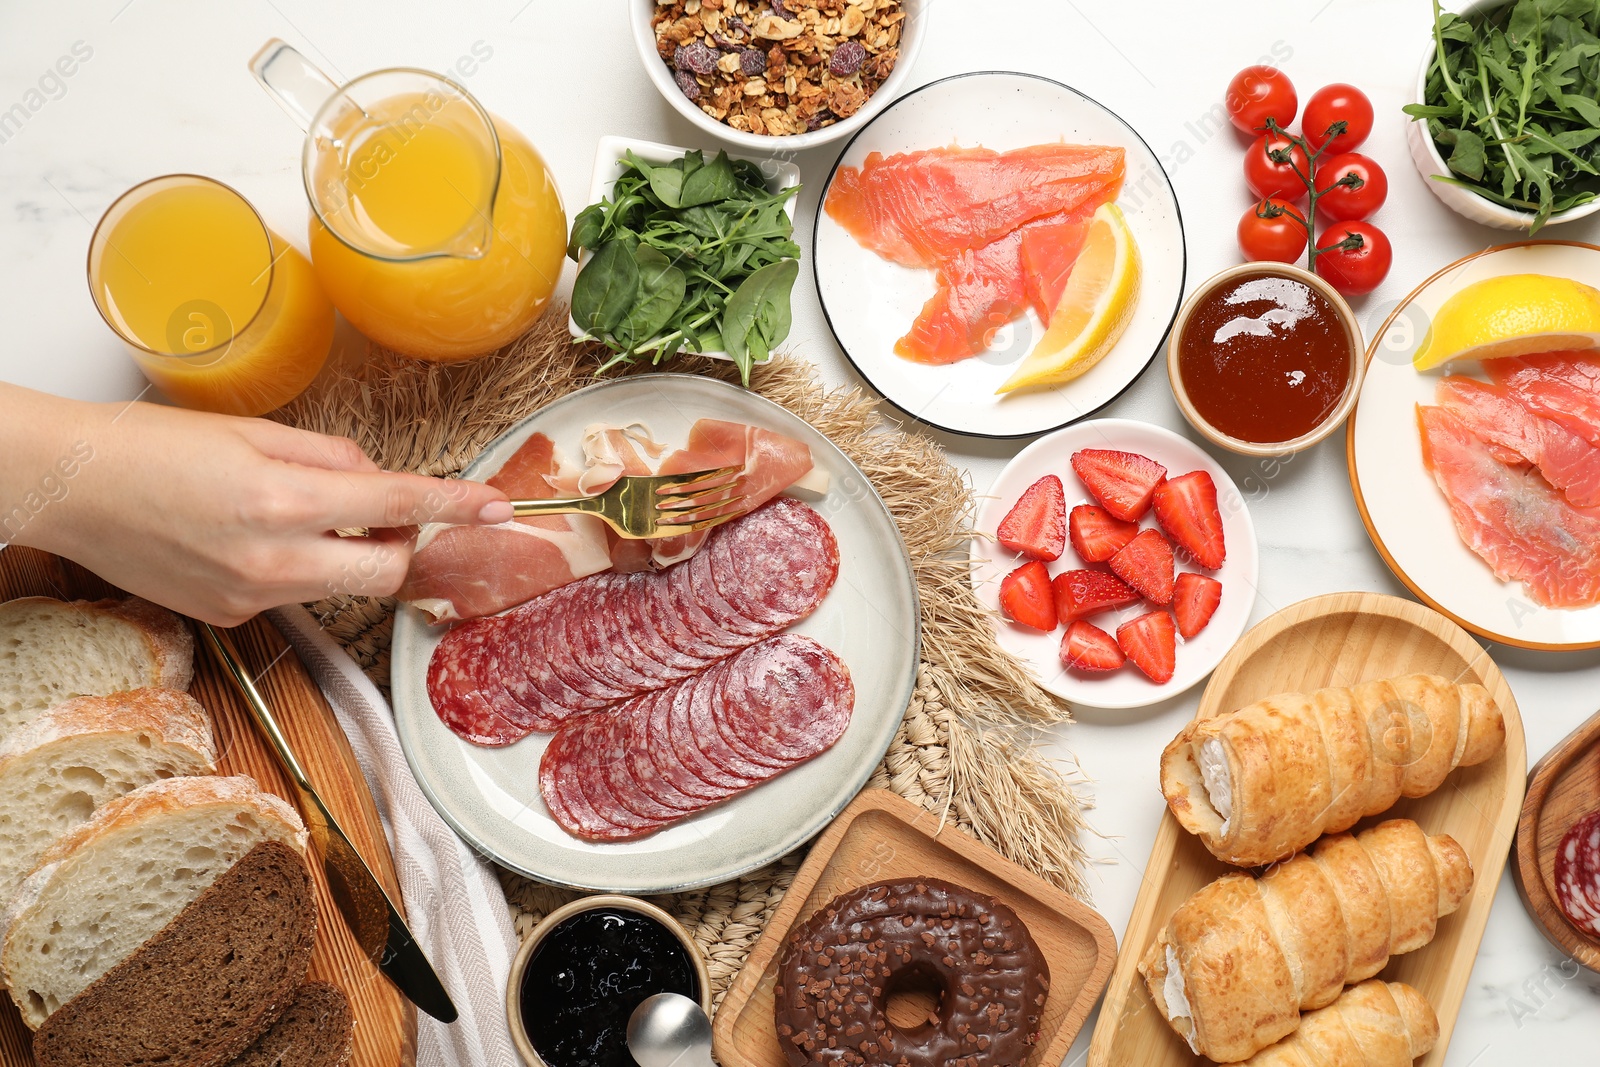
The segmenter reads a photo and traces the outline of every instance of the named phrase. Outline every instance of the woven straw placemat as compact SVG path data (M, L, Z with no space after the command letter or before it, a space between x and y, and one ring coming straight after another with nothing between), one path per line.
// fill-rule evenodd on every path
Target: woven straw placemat
M923 633L918 683L900 729L871 781L939 814L1030 870L1082 897L1081 799L1055 766L1041 759L1032 746L1036 730L1069 719L1068 711L995 643L991 619L969 587L967 551L973 502L970 486L931 438L899 428L858 390L828 390L817 382L810 363L782 355L756 370L750 387L816 425L861 467L894 516L905 542L919 586ZM353 438L382 468L454 476L497 435L541 406L593 381L600 353L569 342L563 308L552 308L527 335L503 351L465 364L431 365L375 350L361 365L333 368L302 398L273 416L301 428ZM705 951L718 1002L794 877L802 856L798 853L729 883L656 900L683 921ZM315 614L387 694L393 599L339 595L310 606ZM578 895L503 872L502 880L522 937L547 912ZM671 369L734 378L731 364L695 357L676 360Z

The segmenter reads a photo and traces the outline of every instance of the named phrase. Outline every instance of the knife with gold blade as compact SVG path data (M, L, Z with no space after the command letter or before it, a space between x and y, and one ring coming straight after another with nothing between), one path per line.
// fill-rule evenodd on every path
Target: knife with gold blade
M440 979L413 936L403 916L312 785L268 705L244 667L229 638L202 621L196 624L244 697L261 732L266 735L298 791L299 806L314 845L323 862L332 896L364 952L410 1001L429 1015L446 1023L454 1022L459 1014Z

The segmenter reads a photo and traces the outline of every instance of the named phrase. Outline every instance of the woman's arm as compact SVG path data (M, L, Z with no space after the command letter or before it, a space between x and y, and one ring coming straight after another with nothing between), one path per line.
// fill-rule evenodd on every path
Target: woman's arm
M69 557L125 590L208 622L232 626L271 606L321 598L335 592L387 595L397 590L411 557L409 528L430 520L472 525L508 521L512 512L504 493L478 483L380 471L353 442L271 423L144 404L94 404L72 401L0 383L0 542L31 546ZM368 527L369 537L339 537L334 530Z

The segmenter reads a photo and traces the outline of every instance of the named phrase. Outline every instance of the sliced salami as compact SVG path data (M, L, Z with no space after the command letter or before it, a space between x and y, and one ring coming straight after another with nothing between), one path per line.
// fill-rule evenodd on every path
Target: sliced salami
M597 768L599 778L610 794L625 808L641 818L655 822L673 821L684 816L684 809L663 803L642 789L628 768L628 750L641 740L634 736L633 723L637 713L637 704L631 701L604 715L594 717L603 721L589 736L593 751L586 764Z
M725 598L715 580L711 569L712 547L718 540L714 536L709 544L683 565L687 568L692 597L725 633L745 638L738 647L744 647L775 631L769 626L741 612L737 606ZM767 575L770 580L781 580L773 575Z
M686 796L695 799L701 807L719 802L739 788L713 784L696 774L671 740L669 719L677 693L677 687L648 695L644 700L648 709L645 732L649 740L646 745L651 761L664 781Z
M458 735L476 744L494 747L510 744L527 735L530 731L507 720L490 702L485 693L487 685L480 669L487 658L484 652L497 635L496 619L478 619L456 627L436 647L429 663L426 682L430 700L440 720Z
M808 637L785 633L749 649L728 661L729 673L722 689L726 717L741 741L763 758L790 763L812 758L837 742L849 725L854 705L854 688L847 668L837 655Z
M664 691L657 691L630 702L625 757L626 768L635 788L657 802L684 814L690 814L703 808L708 799L714 799L715 795L691 794L679 787L676 778L668 775L654 758L653 751L662 747L651 735L655 703Z
M634 832L607 819L596 810L583 788L572 745L576 733L563 730L556 734L542 756L539 769L539 783L541 796L554 819L572 835L591 840L621 840L633 836Z
M727 651L697 636L684 619L681 608L675 602L672 590L671 571L646 576L648 580L643 586L647 595L643 600L643 610L653 622L658 636L664 643L676 652L691 673L702 669L725 655Z
M729 631L696 597L692 575L692 558L661 573L667 579L664 588L666 598L678 619L691 633L702 648L688 650L693 653L710 655L715 660L750 644L750 639L744 635Z
M694 692L688 709L694 743L708 760L732 774L754 782L763 780L777 772L773 766L755 761L727 741L719 729L712 708L712 693L726 684L730 664L740 657L736 657L712 668L695 678Z
M636 690L615 686L603 676L602 658L609 654L606 640L601 632L594 598L572 596L559 616L552 620L553 643L565 649L565 655L555 655L551 666L558 677L578 694L572 709L579 712L596 710L633 694ZM585 591L595 593L594 585Z
M672 698L666 718L668 730L667 744L692 774L716 788L727 790L726 796L755 784L762 776L752 777L731 772L707 756L696 737L691 715L695 691L707 676L707 672L685 680L673 689Z
M1555 858L1554 877L1558 904L1566 918L1579 930L1592 937L1600 938L1600 812L1594 812L1578 820L1563 837Z
M825 519L803 503L781 496L737 522L719 528L700 554L723 599L737 612L773 633L808 616L820 604L837 579L839 560L837 543Z

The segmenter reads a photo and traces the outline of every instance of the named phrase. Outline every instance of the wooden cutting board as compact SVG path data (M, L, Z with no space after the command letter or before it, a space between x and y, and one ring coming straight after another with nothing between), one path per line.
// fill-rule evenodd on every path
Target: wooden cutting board
M375 806L347 740L320 691L277 630L260 617L230 632L244 664L280 720L313 783L396 902L401 900L394 866ZM355 1019L355 1048L351 1067L413 1067L415 1062L416 1010L363 954L335 905L321 863L311 863L320 916L309 976L339 985L350 999ZM263 787L294 804L295 791L219 663L197 640L193 696L211 713L215 726L221 775L250 775ZM78 566L47 554L14 546L0 552L0 601L33 595L69 600L121 596L120 592ZM34 1067L30 1036L9 996L0 995L0 1067Z
M1554 859L1566 832L1581 818L1600 808L1600 714L1594 715L1553 749L1532 769L1517 832L1513 877L1524 905L1546 938L1577 962L1592 971L1600 972L1600 944L1568 923L1555 898Z
M1356 832L1387 818L1412 818L1429 834L1448 833L1462 845L1475 871L1474 887L1456 913L1439 920L1435 939L1420 950L1393 958L1378 977L1414 986L1439 1016L1440 1036L1434 1050L1416 1061L1415 1067L1442 1067L1498 883L1511 847L1524 792L1526 757L1523 727L1515 700L1498 667L1466 631L1435 611L1408 600L1380 594L1350 592L1316 597L1285 608L1251 629L1217 667L1202 696L1197 717L1219 715L1276 693L1308 691L1413 673L1427 673L1484 685L1504 716L1505 747L1480 766L1456 769L1433 795L1401 801L1385 812L1357 823ZM1211 1062L1194 1054L1160 1015L1136 966L1176 907L1205 884L1234 869L1213 858L1197 838L1183 831L1170 812L1164 812L1089 1049L1088 1067L1203 1067ZM1159 780L1159 753L1150 753L1150 782Z

